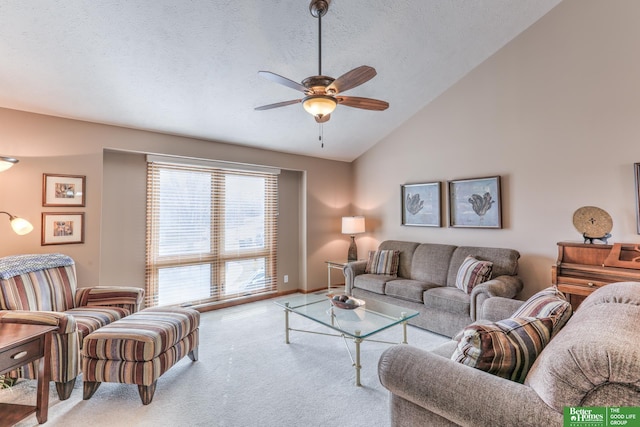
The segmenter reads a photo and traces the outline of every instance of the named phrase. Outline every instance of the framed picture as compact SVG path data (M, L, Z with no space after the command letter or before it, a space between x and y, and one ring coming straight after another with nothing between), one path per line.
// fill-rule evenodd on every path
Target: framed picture
M84 213L56 213L42 212L42 232L41 245L50 245L69 244L84 243Z
M439 227L442 225L441 214L441 182L429 182L431 183L413 184L402 185L401 191L402 199L402 225L413 226L422 226Z
M86 177L77 175L57 175L44 173L43 176L43 198L42 205L46 207L85 207L86 185Z
M636 200L636 209L637 229L637 234L640 234L640 163L634 163L635 176L635 180Z
M482 228L502 228L501 203L500 176L493 177L457 180L448 182L449 218L449 227L455 227Z

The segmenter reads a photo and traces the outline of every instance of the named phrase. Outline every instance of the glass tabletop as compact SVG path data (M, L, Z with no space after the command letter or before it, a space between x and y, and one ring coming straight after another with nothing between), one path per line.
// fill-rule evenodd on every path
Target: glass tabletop
M366 300L364 305L355 309L344 309L332 306L326 293L311 293L313 294L295 295L280 298L274 301L278 305L288 310L352 337L359 337L364 338L408 320L418 315L417 311L374 300Z

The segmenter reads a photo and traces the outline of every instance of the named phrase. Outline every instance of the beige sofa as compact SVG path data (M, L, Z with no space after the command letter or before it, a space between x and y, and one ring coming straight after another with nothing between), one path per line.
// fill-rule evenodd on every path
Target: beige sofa
M424 425L433 426L562 426L564 407L640 406L640 295L640 283L626 282L607 285L592 293L581 305L568 322L550 341L535 360L522 384L450 360L458 343L451 341L429 352L407 345L395 346L385 350L379 361L378 372L381 383L390 391L390 417L392 426ZM516 301L493 297L487 305L487 312L496 318L507 318L518 305Z
M346 293L359 298L379 300L419 311L420 315L411 320L410 324L450 337L469 324L475 321L485 301L494 297L514 298L523 288L522 281L517 277L519 253L513 249L448 245L389 240L381 243L378 250L398 250L400 254L398 271L397 275L365 274L366 261L349 262L344 268ZM474 287L470 294L458 289L455 283L460 266L468 255L494 263L491 279Z

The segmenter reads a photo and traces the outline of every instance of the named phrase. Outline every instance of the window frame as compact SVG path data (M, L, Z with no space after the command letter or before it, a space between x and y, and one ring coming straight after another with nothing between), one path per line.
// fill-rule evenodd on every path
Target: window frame
M146 231L146 307L158 306L159 296L159 274L161 269L193 265L210 265L209 297L179 303L179 305L198 305L234 299L249 295L272 293L277 292L277 248L278 174L267 171L250 171L198 165L179 164L147 160L147 208ZM161 191L159 177L162 170L206 173L211 174L211 210L210 245L209 252L163 255L159 255L160 230L159 209ZM238 249L234 251L225 250L226 219L225 204L225 183L228 176L246 176L264 179L264 245L259 248ZM226 267L229 262L256 259L265 259L265 279L263 287L235 292L226 292L227 286L225 282Z

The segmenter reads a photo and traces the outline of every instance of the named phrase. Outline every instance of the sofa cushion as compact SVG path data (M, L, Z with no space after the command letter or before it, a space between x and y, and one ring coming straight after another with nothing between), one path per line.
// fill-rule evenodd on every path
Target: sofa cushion
M411 278L411 268L413 256L416 249L419 245L419 243L393 240L388 240L380 243L378 250L396 250L400 251L398 273L398 277Z
M439 285L410 279L395 279L397 280L392 280L386 283L385 290L386 295L414 302L423 303L423 295L425 290L440 286Z
M367 262L365 269L365 274L379 274L395 276L397 275L399 262L399 256L400 252L397 250L379 250L375 251L369 251Z
M490 279L492 272L493 263L488 261L481 261L471 256L467 256L459 268L456 280L456 287L469 295L475 286Z
M448 269L451 257L457 246L450 245L423 243L418 246L415 251L411 263L411 268L410 275L401 277L410 278L414 280L418 280L423 282L434 283L442 286L446 285Z
M570 304L562 293L552 286L537 293L531 297L517 310L513 313L511 317L524 317L551 318L554 322L552 335L555 335L566 323L571 316L573 311Z
M355 277L354 282L354 287L376 293L381 294L385 294L385 286L387 282L396 279L396 276L387 275L369 274L363 274Z
M80 336L81 344L83 338L98 329L125 317L131 313L126 309L118 307L99 307L90 306L86 307L78 307L64 312L71 315L75 318Z
M431 309L449 312L469 317L470 309L470 296L464 292L456 288L441 286L427 290L424 295L424 303L427 310Z
M450 359L468 366L476 368L501 377L522 383L536 358L551 339L553 320L549 318L512 318L485 325L472 325L464 329L461 339Z

